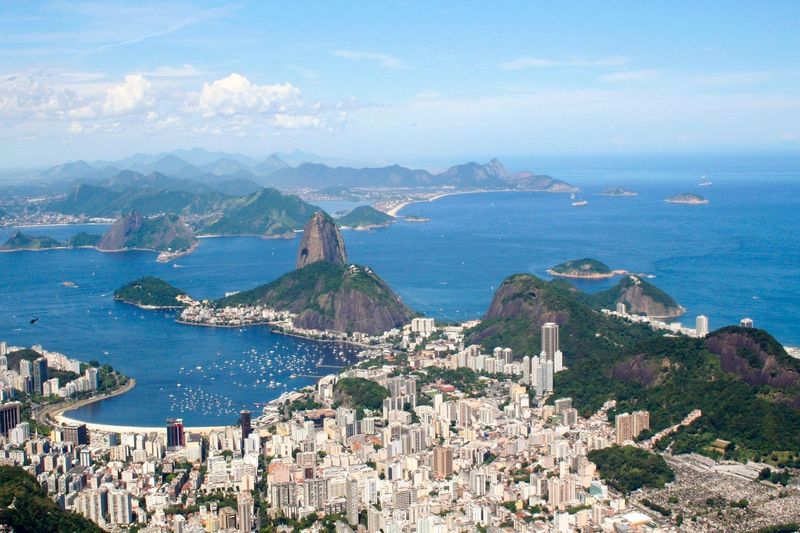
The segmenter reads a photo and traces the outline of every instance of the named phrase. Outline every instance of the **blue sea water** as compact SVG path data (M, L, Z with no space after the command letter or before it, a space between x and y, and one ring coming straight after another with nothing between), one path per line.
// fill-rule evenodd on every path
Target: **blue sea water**
M688 310L684 321L691 324L696 314L707 314L714 329L748 316L787 345L800 345L800 227L800 167L785 161L745 165L711 158L699 161L619 162L614 160L550 161L544 171L578 185L589 206L571 208L569 195L537 193L492 193L456 195L407 206L400 214L430 218L426 223L399 222L391 227L367 232L346 231L344 235L351 261L370 266L388 281L412 308L445 321L479 318L497 287L509 273L527 272L546 277L546 268L568 259L593 256L616 268L655 275L652 281L677 299ZM0 338L16 345L39 344L80 359L107 362L137 379L137 385L130 393L76 410L70 415L86 421L132 425L161 425L167 416L182 416L190 426L231 423L240 409L270 400L284 390L314 383L312 377L291 379L288 374L311 375L330 373L332 368L315 366L321 357L325 365L341 365L340 351L352 359L352 350L274 334L264 327L237 329L202 328L177 324L169 312L146 311L112 301L113 289L142 275L158 275L199 298L222 296L227 291L249 289L292 269L298 240L266 240L240 237L205 239L195 253L176 262L177 268L155 262L155 254L143 252L105 254L89 250L0 253ZM690 191L707 197L711 204L696 206L667 204L664 197ZM65 238L81 230L101 232L103 228L69 227L27 228L25 232ZM608 186L622 186L640 193L635 197L604 197L596 194ZM610 281L578 281L580 289L592 291L610 286ZM705 173L714 185L698 188L698 178ZM514 166L536 168L535 162L519 160ZM281 383L281 388L268 388L269 379ZM339 203L322 207L337 210L347 206ZM5 239L12 229L0 229L0 239ZM76 288L62 286L63 280L77 283Z

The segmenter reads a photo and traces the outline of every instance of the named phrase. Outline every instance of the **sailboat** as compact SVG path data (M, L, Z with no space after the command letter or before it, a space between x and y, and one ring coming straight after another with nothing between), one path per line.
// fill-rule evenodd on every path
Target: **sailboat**
M705 187L713 185L712 184L712 182L705 176L707 175L703 175L700 179L699 184L699 186Z

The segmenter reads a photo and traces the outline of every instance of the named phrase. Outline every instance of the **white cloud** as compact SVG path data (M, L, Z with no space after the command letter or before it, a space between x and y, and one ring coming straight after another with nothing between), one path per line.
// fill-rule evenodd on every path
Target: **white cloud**
M620 71L602 75L599 78L600 81L607 82L643 81L653 79L659 76L659 71L644 69L642 70Z
M166 65L161 66L153 70L142 72L141 75L153 78L186 78L199 77L203 75L203 72L192 65L188 63L178 67Z
M246 114L263 114L285 112L302 106L300 91L290 83L267 85L258 85L253 83L245 77L236 72L226 77L210 83L204 83L202 91L188 95L187 102L187 110L199 112L204 118L221 117L230 117Z
M527 56L500 63L499 67L504 70L521 70L535 68L570 67L595 68L600 67L620 67L625 66L628 62L626 58L618 56L609 57L591 60L573 57L562 59L553 59L537 57L527 57Z
M56 88L43 81L39 76L23 74L11 74L0 79L0 117L7 119L46 118L59 118L64 116L68 110L80 105L80 99L73 91Z
M325 122L318 117L310 115L296 115L276 114L274 118L274 123L277 127L285 129L298 129L321 128L325 126Z
M152 86L151 82L139 74L126 75L123 84L107 87L105 99L102 105L103 112L108 115L117 115L128 114L142 109L148 105L148 94Z
M354 61L369 61L376 62L381 66L385 68L396 69L408 68L405 64L396 58L387 54L372 52L364 52L339 49L332 52L334 56L344 59Z

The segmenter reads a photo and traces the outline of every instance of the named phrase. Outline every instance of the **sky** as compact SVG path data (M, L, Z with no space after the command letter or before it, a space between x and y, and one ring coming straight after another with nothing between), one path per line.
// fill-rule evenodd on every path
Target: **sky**
M774 1L448 2L444 1L148 2L63 1L27 2L8 0L0 3L0 167L39 166L80 159L115 159L139 152L152 153L192 147L239 152L254 156L297 149L324 155L375 162L509 155L773 151L798 152L800 143L800 2Z

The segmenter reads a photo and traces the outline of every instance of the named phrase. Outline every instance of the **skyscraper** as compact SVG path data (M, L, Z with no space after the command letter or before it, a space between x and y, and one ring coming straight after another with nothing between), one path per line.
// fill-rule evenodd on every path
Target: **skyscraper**
M241 439L240 446L242 453L244 456L245 444L245 439L250 435L252 431L251 420L251 412L248 410L242 410L240 413Z
M352 526L356 526L359 521L359 492L358 481L355 479L348 479L346 487L346 512L347 522Z
M543 325L541 329L541 353L546 360L553 360L556 352L559 348L559 327L557 323L548 322Z
M169 418L166 423L167 439L167 449L173 451L181 448L185 446L185 439L183 423L182 419Z
M696 325L695 327L697 336L701 338L705 337L708 333L708 318L704 315L700 315L696 317Z
M237 496L238 518L238 531L241 533L249 533L253 528L253 497L249 491L243 491Z
M451 448L439 447L434 448L434 472L439 479L443 479L449 476L453 473L453 453Z
M33 368L34 390L36 394L42 394L43 384L48 380L48 367L47 360L41 356L33 362Z
M0 405L0 434L5 437L8 437L10 431L14 429L20 422L20 416L21 402L10 402Z

